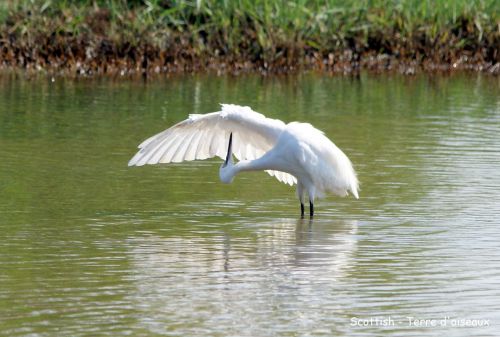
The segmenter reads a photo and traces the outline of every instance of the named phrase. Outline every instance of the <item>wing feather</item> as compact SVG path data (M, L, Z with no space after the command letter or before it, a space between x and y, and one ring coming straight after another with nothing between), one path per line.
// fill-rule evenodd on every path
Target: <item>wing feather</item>
M152 164L161 162L162 159L165 155L167 151L175 141L176 137L171 137L165 139L157 145L155 151L153 155L149 157L145 164Z
M216 134L210 131L212 130L205 130L204 133L204 138L203 143L200 148L198 152L197 151L196 159L201 159L201 160L205 159L210 158L210 145L211 147L212 140L215 135Z
M279 171L270 170L266 170L266 171L269 175L273 176L279 181L292 186L293 185L297 183L297 181L295 177L287 173Z
M171 138L166 138L154 144L151 144L151 154L149 155L145 154L138 164L139 165L143 165L149 163L155 163L159 162L161 158L162 158L166 151L166 150L170 148L172 143L175 141L176 137L169 137Z
M203 133L202 129L195 134L186 150L186 152L183 159L188 161L195 160L196 158L196 153L197 153L200 142L200 140L203 134Z
M249 108L230 104L222 104L221 111L202 115L198 114L193 114L187 119L178 123L166 130L148 138L139 145L139 150L129 162L128 166L141 166L147 164L178 162L185 160L205 159L217 156L224 159L226 155L228 136L232 132L234 137L233 146L234 155L240 160L252 160L260 157L274 146L285 125L282 121L268 118L261 114L253 111ZM268 173L284 183L292 185L296 182L296 178L287 173L269 170Z
M196 135L196 133L192 133L190 134L186 134L184 138L181 141L181 143L175 153L172 159L172 162L182 162L187 152L187 150L191 142Z
M165 154L162 158L162 163L168 163L173 162L173 158L178 149L181 145L184 138L184 134L180 132L176 135L172 136L175 137L172 141L171 145L167 148Z

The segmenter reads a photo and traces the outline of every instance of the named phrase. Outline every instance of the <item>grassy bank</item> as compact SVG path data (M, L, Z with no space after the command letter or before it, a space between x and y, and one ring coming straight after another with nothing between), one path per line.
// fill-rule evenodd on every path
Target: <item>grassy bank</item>
M143 1L79 0L8 0L0 5L0 58L2 67L75 74L117 73L132 74L208 70L239 72L246 71L286 72L302 69L312 69L348 73L365 68L377 71L398 71L411 74L420 69L433 70L471 69L500 73L500 0L426 0L304 0L300 1L244 0L234 1L212 0L155 0Z

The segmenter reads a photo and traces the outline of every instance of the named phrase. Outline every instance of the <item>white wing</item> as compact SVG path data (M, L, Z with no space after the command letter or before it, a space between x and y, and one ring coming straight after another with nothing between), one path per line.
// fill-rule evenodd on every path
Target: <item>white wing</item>
M147 164L167 163L211 158L215 156L225 159L227 150L227 145L230 133L233 132L233 152L238 160L252 160L260 157L274 146L285 125L281 120L271 119L246 107L229 104L221 104L222 111L202 115L198 114L189 115L189 118L173 126L166 130L147 139L139 145L140 150L136 154L129 162L128 166L141 166ZM292 185L296 182L296 178L285 172L267 170L266 172L275 177L282 182Z

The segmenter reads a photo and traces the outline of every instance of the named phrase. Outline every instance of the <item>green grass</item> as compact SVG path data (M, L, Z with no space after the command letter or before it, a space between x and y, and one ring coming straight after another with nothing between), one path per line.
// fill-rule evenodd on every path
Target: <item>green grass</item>
M480 48L498 48L500 43L500 0L317 0L280 1L268 0L137 0L133 1L89 0L72 1L66 0L8 0L0 5L0 17L3 29L27 39L47 31L74 36L106 35L110 39L121 43L125 41L135 46L146 44L165 50L181 40L181 44L190 46L190 53L196 55L229 55L246 59L275 60L282 57L295 58L316 53L323 55L348 49L364 51L369 50L379 53L408 53L415 55L417 49L441 47L456 50ZM494 59L500 57L495 52L487 51Z

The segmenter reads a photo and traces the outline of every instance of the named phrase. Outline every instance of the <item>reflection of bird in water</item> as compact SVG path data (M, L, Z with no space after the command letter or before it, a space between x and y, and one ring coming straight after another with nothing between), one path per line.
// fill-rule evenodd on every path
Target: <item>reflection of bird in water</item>
M335 293L352 266L357 247L355 222L331 219L315 219L313 226L306 220L288 219L267 219L241 218L229 226L213 224L208 230L205 224L185 224L193 227L189 234L162 235L161 231L131 237L128 241L127 254L131 272L128 276L132 285L126 300L147 314L139 315L135 323L142 329L163 332L167 325L173 334L192 335L193 329L210 332L217 322L232 322L221 326L242 331L252 327L248 336L265 335L270 326L262 323L270 313L276 314L275 320L289 324L304 323L297 317L288 315L295 312L306 313L301 311L304 301L321 301ZM232 230L233 224L246 230ZM309 322L315 317L305 315Z
M205 159L216 156L226 159L219 171L221 182L230 183L236 174L245 171L265 170L280 181L290 185L297 184L297 192L301 206L301 215L304 216L304 195L307 194L310 204L310 216L314 214L314 200L328 192L344 197L350 192L358 199L358 181L351 163L347 156L319 130L308 123L292 122L288 124L276 119L271 119L246 107L227 104L222 104L222 111L201 115L191 115L185 120L158 134L149 138L139 145L140 151L129 161L128 166L141 166L147 164L178 162L185 160ZM239 162L234 165L232 157L233 152Z
M296 247L295 254L295 264L300 265L308 265L313 260L318 264L323 264L328 269L340 275L351 265L353 252L357 247L356 232L357 234L357 221L324 219L309 219L308 221L304 219L299 219L296 224L295 243Z
M239 220L236 225L245 227L250 225L252 230L243 235L239 230L237 236L226 230L216 231L217 236L182 236L165 237L154 235L133 238L130 243L132 260L136 271L148 280L161 279L161 275L166 275L184 277L186 273L202 274L208 277L210 272L233 272L237 270L253 270L257 272L267 268L287 268L291 266L313 266L324 265L322 269L314 272L338 271L339 267L350 265L353 253L357 248L356 236L357 232L357 221L330 219L270 219L248 224L248 218Z

